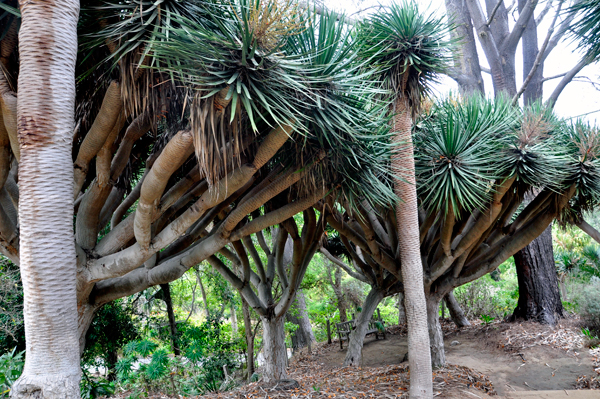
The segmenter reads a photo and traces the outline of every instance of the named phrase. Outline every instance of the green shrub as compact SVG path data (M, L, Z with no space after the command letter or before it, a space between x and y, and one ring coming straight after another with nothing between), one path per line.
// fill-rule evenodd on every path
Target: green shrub
M588 286L584 287L579 298L579 302L580 314L584 328L587 328L594 336L600 336L600 279L594 277Z
M0 356L0 398L7 398L10 391L10 388L14 382L18 379L22 372L24 364L24 351L23 351L17 353L15 347L11 352L7 352Z

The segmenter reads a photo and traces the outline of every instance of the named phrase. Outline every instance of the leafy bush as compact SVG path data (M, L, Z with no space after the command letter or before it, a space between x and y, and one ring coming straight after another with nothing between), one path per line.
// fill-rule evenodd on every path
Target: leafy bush
M125 344L138 338L139 334L134 324L132 312L123 300L117 300L103 306L97 313L86 335L86 345L82 359L85 366L104 366L108 372L108 379L113 380L115 376L115 369L117 361L117 354Z
M588 286L584 287L579 298L580 314L584 328L588 329L590 333L596 336L600 336L600 279L594 277Z
M496 274L493 279L489 274L479 279L472 282L456 288L454 294L457 300L463 309L467 318L472 319L479 319L483 317L489 317L493 319L501 319L511 314L514 310L517 304L518 296L518 287L515 267L513 259L511 258L498 268Z
M22 372L24 364L24 351L23 351L17 353L15 347L11 352L7 352L0 356L0 398L7 398L12 384L18 379Z
M179 328L182 333L180 341L183 357L175 357L170 353L170 349L150 340L131 341L123 347L124 357L118 361L116 368L118 379L122 388L133 391L133 395L141 396L148 395L152 392L161 392L175 395L192 396L200 395L209 392L216 392L227 388L229 384L223 370L224 366L231 371L240 366L240 341L231 339L224 331L223 325L219 320L212 318L198 326L182 323Z
M80 391L82 399L95 399L101 397L107 397L113 395L115 391L115 387L114 383L102 378L95 378L89 375L85 369L86 368L82 368L82 379L80 383Z

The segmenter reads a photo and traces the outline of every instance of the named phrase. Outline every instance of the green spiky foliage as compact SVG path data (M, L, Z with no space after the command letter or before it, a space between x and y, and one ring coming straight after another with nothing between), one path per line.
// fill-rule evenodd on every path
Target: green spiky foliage
M342 188L336 193L351 201L362 196L376 203L389 203L393 197L386 185L382 185L380 176L385 175L385 160L389 153L389 146L385 144L388 136L385 108L375 97L382 92L373 83L372 72L365 72L365 63L359 59L355 44L343 24L343 16L327 12L318 15L290 6L276 6L277 2L242 0L222 9L220 14L211 16L209 21L173 17L177 27L169 30L169 38L155 46L154 57L175 67L166 68L173 79L186 87L190 104L191 124L201 165L209 165L203 171L214 180L226 172L225 160L239 155L243 145L224 151L227 142L242 143L249 137L257 141L274 126L293 125L293 137L273 160L273 164L282 164L286 167L311 166L311 171L299 186L299 194L319 189L325 180L332 187ZM280 20L271 27L260 26L257 21L264 19L274 19L275 14Z
M538 236L555 220L565 223L576 222L581 212L598 205L599 185L598 155L600 140L597 129L580 122L568 123L560 120L547 109L536 103L523 110L513 107L507 99L499 98L491 100L476 96L460 100L448 99L438 103L416 123L414 138L419 207L420 249L424 271L425 291L429 301L439 301L456 287L472 281L494 270L504 261L527 245ZM380 267L401 279L394 209L364 207L354 211L346 207L332 214L327 220L338 233L351 258L367 271Z
M586 53L591 60L597 60L600 55L600 43L598 40L600 33L600 1L596 0L581 0L573 3L567 12L577 14L575 21L571 27L570 32L572 36L579 41L579 45Z
M357 35L361 45L361 54L363 58L369 60L371 65L377 67L380 81L384 83L384 87L395 96L405 96L409 99L413 112L417 112L423 95L428 91L430 86L445 69L449 60L451 42L448 41L449 28L446 22L433 14L421 11L414 1L406 1L399 3L394 3L380 12L374 14L359 25Z

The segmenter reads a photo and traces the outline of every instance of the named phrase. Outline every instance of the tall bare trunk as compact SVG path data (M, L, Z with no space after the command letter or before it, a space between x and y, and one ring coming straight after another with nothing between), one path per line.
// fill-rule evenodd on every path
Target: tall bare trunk
M434 296L427 296L427 309L428 325L429 337L431 352L431 362L434 367L440 367L446 364L445 352L444 348L443 335L439 318L439 311L440 299Z
M344 362L344 366L360 366L362 358L362 350L366 333L368 328L369 322L378 306L384 296L383 291L373 286L364 302L361 313L355 323L355 327L350 336L346 356Z
M284 317L274 317L270 319L261 316L263 331L263 353L265 361L263 380L267 382L274 381L287 378L287 350L285 344Z
M247 365L248 379L249 381L254 373L254 336L252 328L249 305L246 301L242 295L242 308L244 325L245 331L245 335L247 347Z
M471 325L467 318L466 318L463 310L453 294L453 292L449 292L444 298L446 304L450 313L452 319L455 324L458 328L469 326Z
M75 83L74 75L77 47L77 24L79 12L79 1L65 0L60 2L20 1L22 20L19 36L20 64L18 102L18 131L20 147L19 183L20 195L19 217L21 233L20 265L24 291L24 312L27 352L23 374L12 387L11 398L79 399L80 364L76 283L76 261L73 228L73 172L71 149L74 119Z
M432 398L433 394L432 379L432 370L427 329L427 307L425 297L423 281L423 269L420 256L420 245L414 159L414 153L411 134L412 122L410 107L406 98L399 98L396 103L396 113L394 121L395 142L400 143L397 151L392 158L392 166L398 175L394 181L396 193L400 199L396 208L398 232L398 240L404 289L408 329L408 343L410 375L410 387L409 394L411 398Z

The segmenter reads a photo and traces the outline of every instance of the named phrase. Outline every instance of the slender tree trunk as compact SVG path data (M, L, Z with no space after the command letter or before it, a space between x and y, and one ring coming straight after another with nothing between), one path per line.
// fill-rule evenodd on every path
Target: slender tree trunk
M180 351L177 340L177 328L176 323L170 290L169 283L165 284L161 284L160 286L163 293L163 299L166 305L167 309L167 313L169 322L171 339L172 344L173 352L176 356L180 356Z
M287 350L285 344L284 317L274 317L270 319L261 316L263 331L263 353L265 361L263 381L270 382L287 378Z
M401 325L406 323L406 313L404 303L404 295L401 291L398 295L398 324Z
M204 307L205 313L206 318L208 319L209 315L209 309L208 305L206 292L199 273L197 273L197 279L200 287L203 300Z
M396 102L396 112L393 129L395 133L394 141L400 144L392 159L392 166L399 175L395 177L395 191L399 198L396 210L397 216L398 240L405 299L408 329L408 341L410 376L410 387L409 394L411 398L432 398L433 394L432 377L432 369L427 328L427 307L424 290L423 279L423 269L420 254L420 244L414 160L414 153L411 132L412 124L411 111L407 98L399 98Z
M236 314L235 303L233 299L232 300L230 304L230 311L231 317L232 331L235 337L236 335L237 337L238 327L237 316Z
M254 336L252 328L249 305L242 296L242 308L244 325L246 342L247 346L247 364L248 380L250 380L255 371L254 366Z
M362 310L355 323L355 328L351 333L344 363L344 367L349 366L360 366L362 358L362 350L366 333L368 329L369 322L378 306L384 296L383 291L376 287L372 287L362 307Z
M112 350L107 353L106 360L107 376L107 380L110 381L115 381L116 379L116 367L118 360L118 355L117 351Z
M439 367L444 366L446 362L443 338L443 334L439 318L439 310L440 300L434 296L428 296L427 301L427 313L429 337L431 352L431 362L434 367Z
M331 276L331 266L328 266L329 280L332 286L332 288L337 299L337 304L340 318L340 322L344 322L348 321L347 314L347 308L348 310L347 302L342 289L341 284L341 280L342 272L340 268L333 266L335 269L333 279Z
M517 306L513 314L513 319L521 319L534 320L544 324L555 325L558 319L562 317L564 311L560 297L559 283L555 267L552 249L551 225L539 237L518 253L514 255L519 287L519 298Z
M53 3L42 1L20 1L21 25L19 37L20 69L18 87L18 132L20 148L19 180L20 264L24 293L24 313L27 353L23 374L13 386L11 392L11 398L79 399L80 363L76 282L76 261L73 228L73 163L71 155L72 136L74 128L75 64L77 52L77 24L79 12L79 1L66 0Z
M456 326L460 328L465 327L471 325L467 318L466 318L463 310L453 294L453 292L449 292L444 298L446 304L450 313L452 319Z

